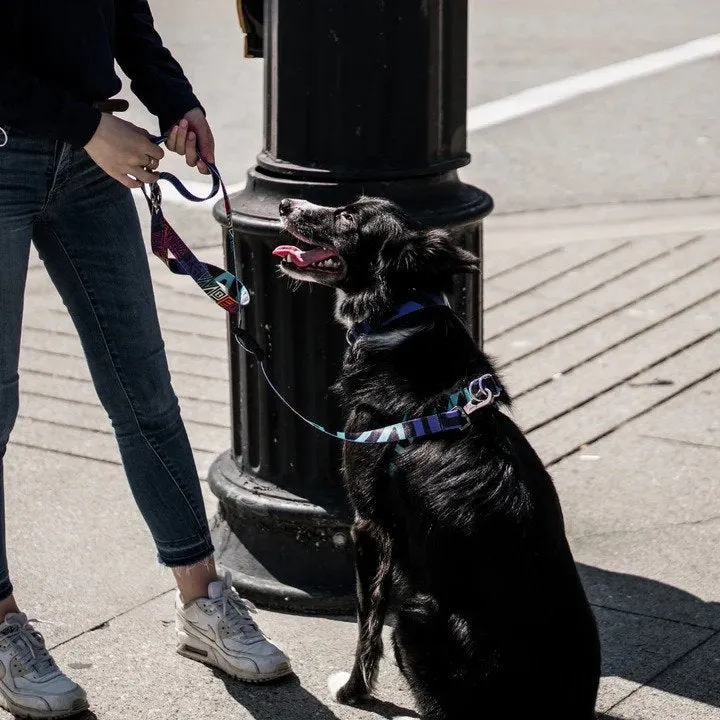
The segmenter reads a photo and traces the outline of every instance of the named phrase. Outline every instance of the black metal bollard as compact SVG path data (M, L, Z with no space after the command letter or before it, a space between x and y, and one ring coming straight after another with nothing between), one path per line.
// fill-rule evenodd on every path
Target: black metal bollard
M344 347L344 332L332 321L333 293L317 285L291 293L287 280L279 277L271 251L280 241L279 202L284 197L304 198L325 205L344 205L362 194L390 197L427 224L450 229L469 250L482 254L482 219L493 209L488 194L459 180L456 170L471 161L466 151L467 0L326 0L320 4L298 0L265 0L263 48L266 93L264 147L243 191L232 197L240 277L254 295L245 315L245 327L265 345L268 370L279 389L297 409L324 426L341 429L342 420L327 393L337 376ZM219 565L232 571L234 584L243 595L266 607L309 612L348 612L354 607L354 581L345 492L339 474L340 444L315 432L296 418L270 393L255 362L230 340L233 428L232 448L215 460L208 480L221 505L213 529ZM480 343L482 336L482 280L469 278L460 280L454 301ZM233 251L226 244L226 260L232 265Z

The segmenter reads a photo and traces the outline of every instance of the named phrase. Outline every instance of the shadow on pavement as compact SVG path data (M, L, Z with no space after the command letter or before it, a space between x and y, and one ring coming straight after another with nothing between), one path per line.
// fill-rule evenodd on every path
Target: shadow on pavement
M614 572L579 564L579 570L599 622L603 653L603 677L618 677L711 706L720 707L720 677L715 666L720 640L720 603L706 601L675 586L639 576ZM616 720L610 715L599 715L598 720ZM662 672L672 664L672 672Z
M715 707L720 707L720 675L713 668L720 644L720 603L706 601L680 588L644 577L620 573L580 564L579 569L599 622L603 651L603 677L618 677ZM339 720L328 697L320 699L303 688L297 676L266 685L251 685L235 681L217 671L231 696L257 720ZM418 717L415 711L378 698L363 705L362 710L387 718L402 717ZM596 720L620 720L613 714L599 713ZM80 720L98 720L90 712ZM672 664L673 672L662 672ZM354 622L349 616L345 621Z
M294 676L274 683L259 685L251 685L228 678L224 673L216 672L216 676L222 680L229 694L257 720L339 720L338 716L322 701L302 687L298 678ZM418 717L414 711L377 699L373 699L361 707L363 711L373 712L383 717L392 718L399 716Z

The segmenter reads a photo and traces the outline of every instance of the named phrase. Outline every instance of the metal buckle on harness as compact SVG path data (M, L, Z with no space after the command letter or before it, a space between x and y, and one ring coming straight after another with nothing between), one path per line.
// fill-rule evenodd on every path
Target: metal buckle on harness
M500 394L502 390L500 386L491 374L486 374L473 380L468 387L471 399L462 409L467 420L467 422L463 429L470 424L470 415L477 410L491 404Z
M451 412L457 411L460 418L463 424L456 428L460 431L465 431L471 424L471 419L466 408L466 406L456 405Z

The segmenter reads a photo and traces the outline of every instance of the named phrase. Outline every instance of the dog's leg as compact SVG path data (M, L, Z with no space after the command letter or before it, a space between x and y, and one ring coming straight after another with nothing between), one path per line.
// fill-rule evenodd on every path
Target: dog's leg
M351 673L336 673L329 678L329 688L334 699L344 704L354 704L370 695L377 675L379 662L383 652L382 630L388 604L392 582L392 546L390 538L381 528L371 521L359 519L353 525L352 532L355 549L356 583L358 622L358 640L354 666Z

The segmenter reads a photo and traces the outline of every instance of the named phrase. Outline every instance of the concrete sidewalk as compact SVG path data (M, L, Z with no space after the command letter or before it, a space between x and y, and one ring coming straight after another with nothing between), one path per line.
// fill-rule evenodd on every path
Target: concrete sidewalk
M601 628L605 664L598 708L609 718L638 720L720 718L720 472L720 221L720 200L583 209L490 218L486 233L486 348L500 361L509 390L517 397L515 415L554 475L564 508L568 532ZM172 578L155 564L153 547L124 480L110 426L97 402L74 330L37 259L29 275L21 366L21 413L6 459L7 526L11 572L22 606L36 618L58 660L89 692L93 711L100 719L168 718L345 719L413 715L411 699L390 658L384 663L377 702L362 710L330 704L324 683L332 671L349 668L356 634L353 618L311 618L260 612L260 622L292 655L299 678L269 687L243 686L174 654ZM228 377L224 317L187 279L172 276L158 260L151 259L159 307L176 387L202 474L229 443ZM200 256L218 262L219 230L207 211L179 207L167 208L172 222L204 249ZM209 514L214 514L214 497L206 491Z

